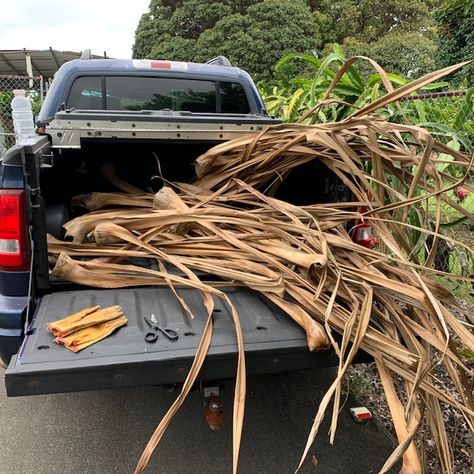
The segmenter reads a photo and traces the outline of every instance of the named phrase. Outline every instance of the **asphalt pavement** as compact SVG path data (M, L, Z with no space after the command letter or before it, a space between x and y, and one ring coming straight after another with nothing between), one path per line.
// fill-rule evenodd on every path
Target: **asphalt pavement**
M87 474L131 474L143 449L158 422L178 394L162 387L148 387L14 398L6 398L3 381L4 370L0 371L0 474ZM314 370L267 376L250 377L248 381L246 414L239 466L240 474L261 473L293 473L299 461L318 405L325 391L334 378L334 370ZM153 456L145 473L209 473L230 473L232 464L231 428L233 385L230 381L221 392L226 414L225 426L218 432L210 431L204 421L203 395L199 390L192 392L169 428ZM354 401L350 399L341 413L335 445L331 446L327 438L330 410L301 473L321 474L355 474L376 473L395 445L375 419L363 425L354 422L346 410Z

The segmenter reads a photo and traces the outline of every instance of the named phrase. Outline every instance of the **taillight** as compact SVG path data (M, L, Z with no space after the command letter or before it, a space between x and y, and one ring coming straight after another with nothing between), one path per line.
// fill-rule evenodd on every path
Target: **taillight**
M378 243L377 239L372 233L372 227L366 223L358 224L354 227L353 235L353 241L358 244L370 249L374 248Z
M143 59L133 59L132 62L134 68L139 69L156 69L176 71L180 72L184 72L188 70L188 64L184 62L174 61L153 60Z
M29 255L26 235L27 235L25 208L25 198L23 190L0 190L0 269L4 270L19 271L28 270L29 259Z
M372 228L370 224L366 221L362 220L357 220L352 232L352 240L356 243L367 248L371 249L377 246L378 242L376 237L372 233ZM368 211L368 208L364 206L359 206L358 212L362 214ZM369 201L371 200L371 195L370 191L367 191L366 194Z

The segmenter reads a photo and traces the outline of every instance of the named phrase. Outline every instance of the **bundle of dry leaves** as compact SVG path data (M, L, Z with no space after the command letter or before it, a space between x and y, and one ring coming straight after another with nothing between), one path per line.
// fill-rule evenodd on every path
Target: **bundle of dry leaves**
M429 277L437 272L431 268L435 256L441 218L441 204L451 206L468 219L474 219L445 192L464 183L438 170L432 156L447 156L468 174L474 169L472 158L437 141L422 128L385 122L366 109L341 123L322 125L282 125L214 147L197 160L197 181L193 184L171 183L154 195L141 192L111 177L124 193L92 193L78 199L90 212L67 223L65 242L49 237L49 251L54 261L53 276L89 286L111 288L148 285L165 285L171 288L191 318L195 317L179 293L178 287L191 287L200 290L207 313L206 326L193 364L181 392L153 434L135 470L140 473L196 380L212 339L214 298L221 298L232 312L239 351L233 417L233 471L237 471L245 403L245 346L237 312L222 288L230 284L247 286L271 300L306 331L309 350L332 348L340 356L337 376L321 403L300 462L301 466L332 401L331 439L335 438L341 395L341 381L359 348L374 356L400 444L379 472L387 472L403 457L403 473L421 473L423 469L413 440L422 421L426 420L436 442L443 472L453 472L451 452L441 414L441 404L447 403L461 412L470 428L474 430L474 405L472 397L473 370L461 357L459 347L474 348L474 336L469 314L462 321L452 313L457 302L445 288ZM297 206L274 198L276 190L294 168L319 160L352 191L353 202ZM369 221L380 245L371 250L352 242L349 229L360 219ZM141 267L127 261L131 256L156 260L159 270ZM424 208L428 199L435 203L435 215L430 225ZM394 387L394 377L403 378L406 392L401 399ZM452 383L448 386L435 376L438 367L443 367ZM394 91L387 101L397 99L414 88ZM205 281L196 272L219 276L219 280ZM409 215L415 211L419 217L417 226L410 224ZM418 248L409 237L414 229L419 233ZM430 235L430 247L422 247ZM360 206L369 209L361 215ZM427 257L420 261L420 251Z

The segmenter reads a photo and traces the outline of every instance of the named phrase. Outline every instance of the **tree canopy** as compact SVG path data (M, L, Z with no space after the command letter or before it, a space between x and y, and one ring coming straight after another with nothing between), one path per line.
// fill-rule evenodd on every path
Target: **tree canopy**
M427 35L431 22L430 11L438 0L205 0L151 0L149 10L142 16L136 31L133 55L137 58L162 58L187 61L204 61L221 54L227 56L232 63L247 70L258 80L272 78L274 64L288 52L321 54L325 45L331 43L344 43L353 49L356 44L360 50L375 54L383 66L392 67L399 73L416 70L422 72L432 67L435 44Z
M352 37L360 41L367 42L377 41L386 34L403 31L422 31L430 23L429 8L427 2L416 0L310 0L309 3L322 27L323 39L325 43L342 43L346 37Z
M474 0L458 0L456 1L447 1L435 12L435 18L438 25L438 50L436 55L437 65L443 67L456 63L468 60L474 60ZM457 73L455 77L455 82L465 82L469 85L474 85L474 66L471 65Z
M358 55L369 57L383 66L387 71L407 77L414 78L419 77L435 68L435 60L434 58L437 46L435 42L428 37L416 32L412 32L408 31L403 33L394 31L382 36L379 40L369 43L358 40L352 37L346 38L342 45L347 57ZM372 74L374 70L369 65L364 63L357 66L362 72Z
M273 74L273 67L282 56L290 52L297 51L303 52L317 49L321 44L318 25L308 6L303 1L273 0L266 0L249 7L245 16L239 13L227 17L217 22L215 26L202 34L197 42L197 59L203 61L215 56L217 52L226 56L239 67L252 72L254 76L260 79L267 79ZM279 15L274 15L277 10Z

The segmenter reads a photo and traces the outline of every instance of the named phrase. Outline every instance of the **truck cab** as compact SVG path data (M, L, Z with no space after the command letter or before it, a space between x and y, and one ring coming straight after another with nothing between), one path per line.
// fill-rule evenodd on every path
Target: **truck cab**
M15 146L6 153L0 165L0 360L8 366L5 376L7 395L12 396L140 385L178 383L183 381L192 362L206 321L197 290L179 289L180 294L198 317L191 321L169 288L96 289L83 287L50 278L46 234L59 238L64 236L63 225L82 211L73 205L76 196L94 191L118 192L103 173L107 168L142 191L156 192L164 181L193 182L194 160L214 145L249 134L257 134L280 121L266 115L264 104L253 81L246 72L229 65L225 58L218 58L210 64L149 60L74 60L65 64L58 70L39 114L36 143L26 147ZM248 373L266 373L333 365L337 360L333 352L309 353L304 332L275 306L253 291L239 287L225 289L239 314L243 330ZM76 354L54 344L46 324L97 303L105 307L119 303L130 321L127 326L108 338ZM213 339L206 362L199 376L201 381L232 377L235 372L237 348L231 314L216 301ZM349 200L348 190L326 169L313 165L312 169L295 173L284 185L285 197L297 202L323 202ZM147 330L143 316L158 313L164 324L177 330L180 335L179 341L160 340L160 344L149 345L143 338Z

